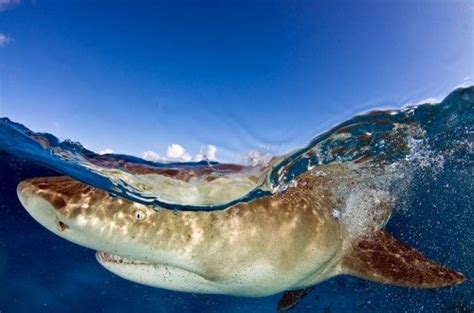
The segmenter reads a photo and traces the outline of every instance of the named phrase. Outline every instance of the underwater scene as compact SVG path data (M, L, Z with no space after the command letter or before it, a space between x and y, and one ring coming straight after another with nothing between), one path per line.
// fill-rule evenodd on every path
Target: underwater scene
M445 313L474 313L474 3L470 1L320 1L52 1L0 0L0 313L33 312L202 312Z

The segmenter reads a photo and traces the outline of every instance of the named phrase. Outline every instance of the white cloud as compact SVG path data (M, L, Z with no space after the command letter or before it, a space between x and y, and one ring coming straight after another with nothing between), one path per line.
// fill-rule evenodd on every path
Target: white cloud
M191 157L181 145L177 144L171 144L167 149L166 158L170 160L177 161L182 161L187 162L191 160Z
M0 33L0 47L3 47L7 45L12 42L12 38L9 36L3 33Z
M212 161L215 160L216 160L217 148L216 146L212 145L207 145L207 150L206 155L207 159Z
M247 153L246 157L246 161L252 165L253 166L265 166L271 161L272 157L273 156L269 153L257 150L252 150Z
M4 11L12 7L19 5L22 2L19 0L0 0L0 12Z
M172 144L168 146L165 156L161 156L161 155L153 151L149 150L144 152L142 158L148 161L158 162L159 161L164 162L168 161L173 162L187 162L191 161L198 162L206 159L212 161L216 160L217 147L213 145L207 145L205 153L201 152L192 157L189 153L187 153L184 147L178 144Z
M193 158L193 161L197 162L205 160L211 161L215 161L217 160L216 156L217 152L217 147L213 145L208 145L206 146L206 150L203 154L202 150L201 153L196 154Z
M192 160L194 162L199 162L205 160L205 155L200 153L199 153L195 155Z
M114 151L110 148L106 148L100 151L99 152L100 155L107 154L112 154L113 152Z
M164 161L164 158L162 157L157 153L153 151L149 150L143 153L143 159L149 161L156 162L160 161Z

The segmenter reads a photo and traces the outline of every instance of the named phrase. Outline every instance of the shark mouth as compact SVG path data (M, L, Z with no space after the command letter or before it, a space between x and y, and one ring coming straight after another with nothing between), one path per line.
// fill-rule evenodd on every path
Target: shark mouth
M106 252L98 252L100 251L96 252L96 257L100 262L107 263L123 264L128 265L149 265L152 263L146 261L138 260L131 259L116 255L111 254Z

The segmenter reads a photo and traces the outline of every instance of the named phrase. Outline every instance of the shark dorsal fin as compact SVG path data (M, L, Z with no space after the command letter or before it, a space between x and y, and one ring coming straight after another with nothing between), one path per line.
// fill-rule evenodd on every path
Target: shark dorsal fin
M381 283L405 287L424 288L435 288L448 286L462 283L465 277L460 273L439 264L429 259L414 249L404 244L393 237L385 231L380 230L360 240L343 259L341 264L343 273L369 280Z

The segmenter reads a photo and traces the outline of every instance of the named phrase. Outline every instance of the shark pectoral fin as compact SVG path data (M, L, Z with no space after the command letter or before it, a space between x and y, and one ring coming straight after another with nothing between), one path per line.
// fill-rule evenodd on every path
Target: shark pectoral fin
M289 291L285 292L282 297L278 303L278 311L281 312L285 312L295 307L298 302L312 290L311 288L307 288L305 289Z
M433 288L444 287L462 283L465 279L463 274L439 264L429 259L414 249L402 243L383 230L380 230L363 239L357 243L349 254L344 257L341 264L342 273L377 282L387 284L405 287L424 288Z

